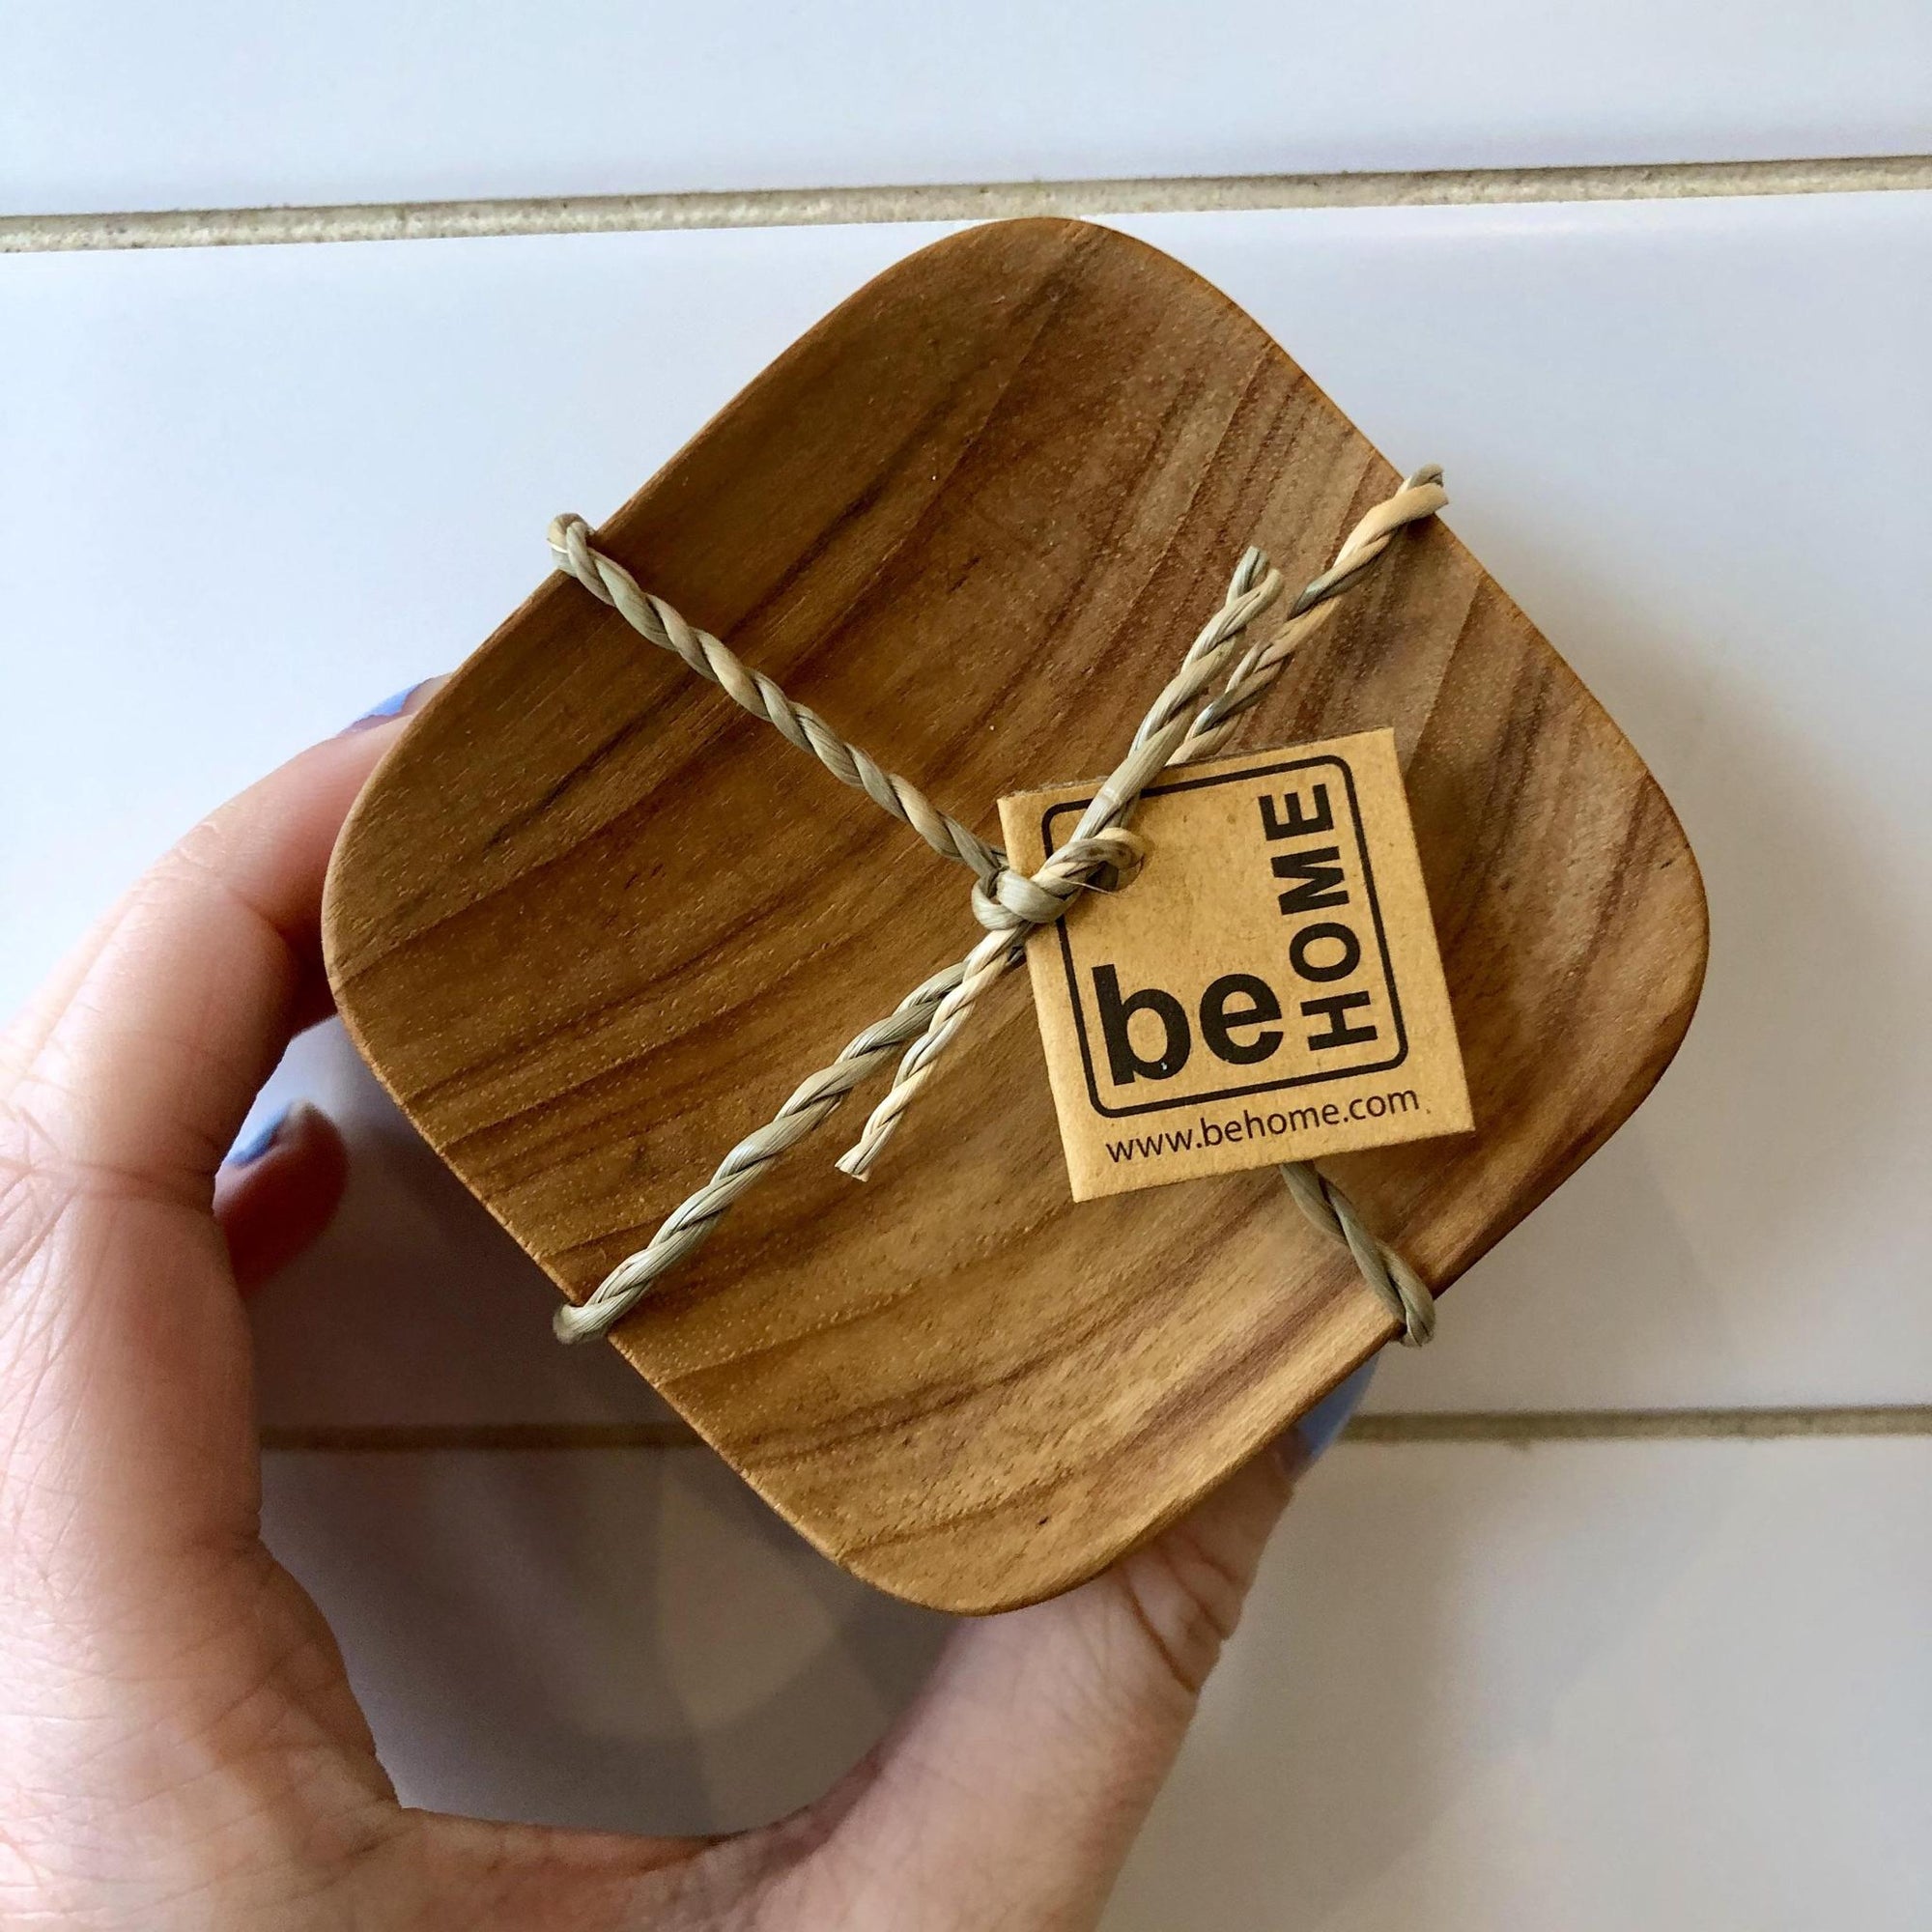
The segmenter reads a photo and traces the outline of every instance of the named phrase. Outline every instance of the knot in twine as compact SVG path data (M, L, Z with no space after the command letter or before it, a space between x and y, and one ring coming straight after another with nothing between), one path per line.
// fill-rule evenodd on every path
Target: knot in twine
M1279 596L1283 579L1258 549L1249 548L1236 567L1221 608L1197 636L1179 669L1141 722L1127 753L1091 800L1068 840L1030 878L1018 879L1009 870L975 888L973 908L987 934L961 963L961 981L940 1001L922 1035L902 1058L890 1091L870 1116L858 1141L837 1164L842 1172L863 1180L942 1055L988 989L1024 958L1024 932L1063 919L1080 891L1090 889L1098 873L1120 865L1124 829L1146 786L1170 763L1192 727L1197 701L1208 683L1221 672L1243 633ZM1124 855L1139 863L1130 843Z
M1162 769L1212 756L1298 649L1404 526L1434 515L1447 500L1438 467L1418 469L1360 520L1325 572L1300 591L1281 631L1235 655L1249 627L1280 595L1283 580L1258 549L1243 554L1220 609L1198 636L1070 836L1031 876L1010 868L1005 853L934 806L916 785L887 769L665 602L643 591L624 567L593 548L582 517L559 516L548 532L554 561L651 642L672 654L941 852L975 872L971 910L985 935L965 957L930 978L796 1088L768 1122L732 1148L708 1180L668 1215L646 1245L618 1264L582 1303L556 1311L555 1332L568 1343L604 1335L662 1278L706 1240L725 1212L783 1153L810 1135L887 1057L904 1048L891 1087L838 1168L863 1179L944 1052L990 986L1023 960L1026 934L1065 918L1083 892L1115 890L1128 881L1148 857L1146 843L1126 828L1144 789ZM1343 1192L1305 1163L1284 1163L1280 1170L1291 1196L1312 1223L1348 1245L1365 1280L1401 1323L1403 1341L1419 1347L1435 1330L1434 1295L1402 1258L1369 1233ZM1222 690L1203 699L1208 684L1227 671Z
M1147 841L1125 829L1113 829L1086 838L1076 838L1056 849L1038 873L1028 876L1004 867L991 880L976 883L970 899L974 917L986 931L1021 934L1060 920L1082 890L1108 891L1122 889L1139 871L1147 859Z

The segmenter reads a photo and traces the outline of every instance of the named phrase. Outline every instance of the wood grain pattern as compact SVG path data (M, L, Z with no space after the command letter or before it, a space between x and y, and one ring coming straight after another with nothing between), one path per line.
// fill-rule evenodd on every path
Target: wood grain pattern
M1179 265L1111 230L1043 219L986 226L949 239L874 280L779 360L603 528L599 546L951 810L990 833L996 797L1108 768L1252 539L1305 582L1395 472L1256 324ZM569 1294L582 1296L811 1067L974 938L967 877L635 635L574 582L550 578L439 694L373 778L337 847L325 923L331 976L347 1024L374 1067L432 1143ZM1392 1325L1344 1255L1307 1229L1267 1172L1071 1204L1026 983L1013 975L977 1018L971 1062L941 1073L867 1185L835 1172L844 1115L745 1202L700 1257L616 1330L622 1352L809 1538L851 1570L908 1599L984 1611L1065 1589L1172 1519L1386 1339ZM1445 527L1406 536L1264 704L1241 743L1285 744L1390 724L1397 734L1473 1096L1478 1132L1323 1163L1439 1291L1560 1182L1629 1116L1682 1038L1702 976L1706 928L1701 884L1675 817L1632 748L1558 657Z

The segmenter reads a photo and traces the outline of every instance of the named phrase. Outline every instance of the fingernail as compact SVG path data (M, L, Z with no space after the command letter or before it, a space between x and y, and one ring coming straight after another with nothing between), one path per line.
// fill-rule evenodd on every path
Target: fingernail
M1335 1441L1357 1406L1373 1378L1377 1358L1373 1357L1303 1414L1282 1439L1279 1445L1284 1458L1295 1469L1304 1469L1315 1463Z
M245 1167L265 1155L281 1136L295 1110L293 1104L284 1107L255 1132L237 1144L229 1152L224 1165L231 1167Z
M418 710L431 695L446 681L446 675L438 675L421 680L383 700L344 728L347 732L365 729Z

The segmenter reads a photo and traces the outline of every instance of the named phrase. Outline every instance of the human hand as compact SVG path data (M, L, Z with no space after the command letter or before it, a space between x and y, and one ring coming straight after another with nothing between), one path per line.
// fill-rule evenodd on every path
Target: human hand
M1091 1925L1177 1749L1305 1451L1257 1459L1180 1523L1100 1577L1056 1601L958 1627L918 1701L868 1757L815 1804L779 1823L722 1840L656 1839L507 1825L412 1810L399 1804L320 1612L263 1545L249 1337L242 1297L323 1231L344 1185L341 1140L319 1113L299 1109L253 1159L221 1163L248 1107L292 1035L330 1010L317 930L324 868L348 805L405 719L392 713L314 748L216 813L140 881L0 1040L0 1924L96 1928L1060 1928Z

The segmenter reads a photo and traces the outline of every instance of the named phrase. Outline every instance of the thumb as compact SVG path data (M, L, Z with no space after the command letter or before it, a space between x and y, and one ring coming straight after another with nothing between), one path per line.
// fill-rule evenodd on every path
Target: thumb
M1269 1534L1288 1501L1304 1452L1293 1436L1285 1452L1264 1451L1177 1524L1094 1580L1057 1599L964 1626L953 1634L923 1694L883 1747L867 1782L822 1850L829 1866L854 1860L859 1873L918 1872L918 1889L945 1925L1076 1928L1092 1924L1185 1734L1203 1685L1236 1625ZM903 1895L892 1902L899 1924L929 1922Z
M71 1547L76 1509L99 1509L105 1542L122 1550L249 1520L254 1480L245 1331L213 1208L218 1162L295 1026L320 1016L319 911L327 858L344 814L398 725L341 735L310 750L215 813L136 884L0 1042L0 1405L7 1414L7 1494L45 1499L34 1528ZM244 1259L243 1198L229 1200ZM14 1533L27 1519L16 1510L4 1526Z

